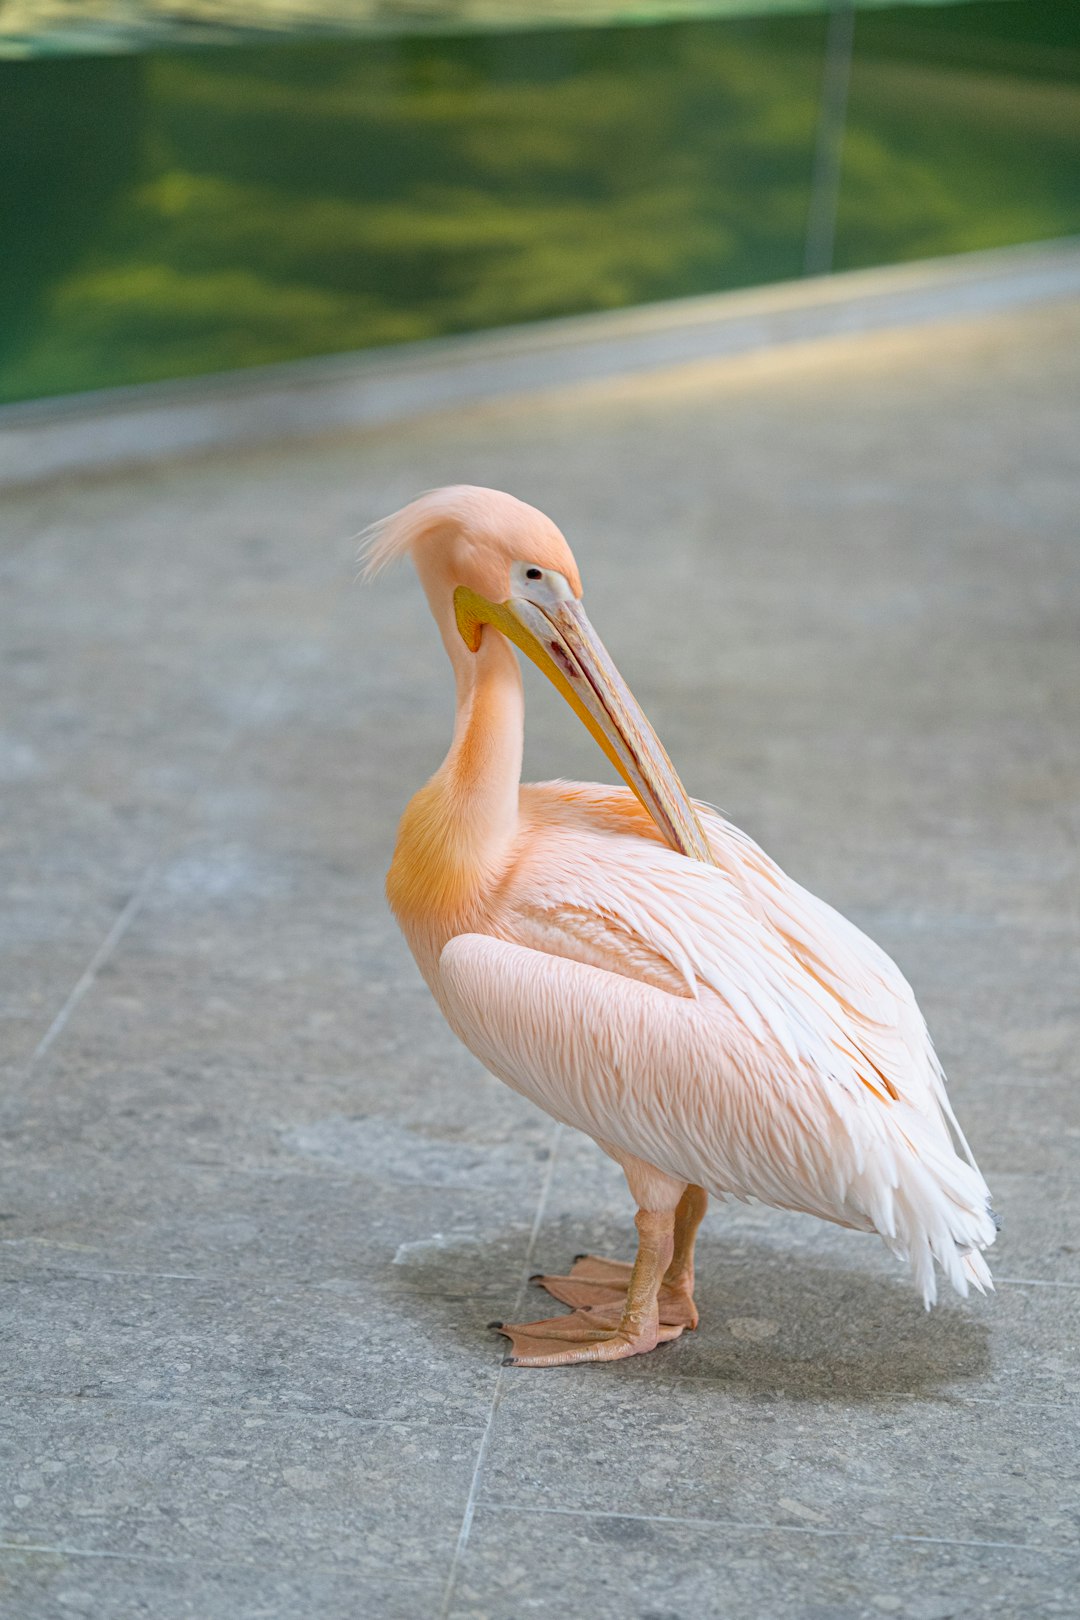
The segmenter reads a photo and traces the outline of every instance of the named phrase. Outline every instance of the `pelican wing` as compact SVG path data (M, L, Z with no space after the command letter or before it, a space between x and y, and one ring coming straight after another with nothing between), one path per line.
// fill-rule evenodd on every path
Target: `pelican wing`
M623 789L554 782L530 789L530 807L540 826L539 862L523 862L514 890L510 938L691 995L710 989L727 1001L758 1040L766 1029L791 1060L832 1073L840 1060L845 1080L854 1077L881 1101L905 1101L975 1163L947 1097L944 1075L911 988L889 956L842 915L789 878L752 840L706 805L696 805L717 865L710 869L669 851L632 795ZM552 821L557 828L558 862L541 836Z
M879 1232L896 1252L909 1258L927 1297L933 1297L933 1254L958 1284L989 1278L975 1250L994 1239L985 1182L953 1149L943 1079L911 991L889 958L839 915L794 884L750 841L711 812L705 819L717 866L687 860L660 842L630 796L614 790L547 784L527 791L528 837L485 936L460 936L445 948L439 965L454 1027L488 1067L553 1113L617 1149L723 1194L756 1199Z
M877 1105L859 1081L793 1064L767 1036L759 1040L719 997L680 997L622 974L487 935L456 936L443 948L438 967L444 1008L455 1031L488 1069L555 1117L586 1132L617 1156L632 1155L680 1179L697 1182L719 1195L758 1200L881 1234L892 1251L909 1263L928 1304L935 1296L935 1258L961 1293L990 1279L977 1250L994 1239L982 1180L904 1103Z

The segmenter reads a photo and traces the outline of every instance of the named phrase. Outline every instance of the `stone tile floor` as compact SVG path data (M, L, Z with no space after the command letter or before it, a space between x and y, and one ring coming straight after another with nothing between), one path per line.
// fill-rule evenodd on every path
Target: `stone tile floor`
M543 1613L603 1620L836 1620L1070 1616L1078 1613L1080 1234L1080 907L1079 305L1062 302L1019 314L846 340L435 417L402 429L62 484L7 498L2 524L5 700L2 728L4 1135L0 1260L4 1313L0 1607L11 1618L507 1620ZM931 1317L875 1242L765 1209L716 1209L702 1237L702 1332L637 1363L556 1373L504 1370L488 1320L521 1311L527 1275L586 1248L630 1252L632 1207L614 1167L486 1076L444 1029L383 906L380 889L400 806L441 757L452 709L443 657L411 578L354 585L354 533L425 486L457 479L505 486L553 512L579 552L591 612L695 792L723 805L799 877L854 916L898 956L920 994L1004 1220L993 1299L946 1303ZM530 772L603 776L606 764L553 695L530 678Z

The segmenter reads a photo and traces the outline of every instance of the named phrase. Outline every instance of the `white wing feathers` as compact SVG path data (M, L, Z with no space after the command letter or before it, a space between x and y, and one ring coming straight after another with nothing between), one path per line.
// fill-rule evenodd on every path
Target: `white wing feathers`
M715 858L740 882L749 904L782 938L797 963L827 991L826 1009L846 1023L850 1037L873 1073L865 1077L871 1085L875 1074L890 1095L902 1097L928 1116L941 1118L969 1165L976 1163L947 1096L945 1077L911 988L892 959L845 917L789 878L752 840L710 808L698 806Z

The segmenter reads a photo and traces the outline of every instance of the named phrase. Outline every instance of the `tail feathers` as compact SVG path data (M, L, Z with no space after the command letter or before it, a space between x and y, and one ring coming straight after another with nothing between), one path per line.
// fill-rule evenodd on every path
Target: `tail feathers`
M934 1134L906 1121L903 1147L898 1147L891 1166L894 1183L887 1198L878 1185L862 1204L890 1251L907 1264L928 1310L937 1300L936 1266L941 1269L958 1295L967 1297L972 1286L981 1293L993 1289L991 1274L981 1251L992 1245L998 1229L990 1208L989 1191L980 1173Z
M971 1283L980 1293L994 1292L994 1285L989 1268L982 1254L976 1248L961 1253L962 1264Z

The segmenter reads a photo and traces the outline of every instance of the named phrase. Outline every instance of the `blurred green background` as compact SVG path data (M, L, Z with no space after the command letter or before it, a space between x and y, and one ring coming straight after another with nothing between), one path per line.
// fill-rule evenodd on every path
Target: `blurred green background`
M223 370L797 277L807 269L850 268L1066 235L1080 230L1080 7L1075 0L963 0L873 8L739 6L738 14L613 24L420 31L245 38L222 46L160 44L96 55L50 51L0 60L0 400L7 401Z

